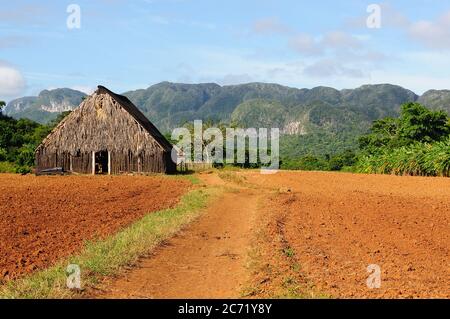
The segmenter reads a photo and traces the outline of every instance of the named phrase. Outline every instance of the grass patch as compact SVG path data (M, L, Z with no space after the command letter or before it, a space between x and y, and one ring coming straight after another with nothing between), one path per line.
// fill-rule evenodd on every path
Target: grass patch
M24 278L8 282L0 286L0 298L31 298L35 299L48 298L68 298L80 296L79 292L66 288L67 273L65 268L70 264L77 264L81 270L81 281L82 289L95 286L102 277L119 273L123 267L136 264L139 257L148 253L163 241L171 237L184 226L200 216L212 196L217 195L217 189L196 189L183 196L179 204L174 208L151 213L123 230L104 240L88 242L80 254L68 258L47 269Z
M0 173L15 173L16 171L16 167L13 163L7 162L0 162Z
M293 258L295 255L295 250L294 252L293 248L289 247L286 247L282 249L282 251L286 257L291 258Z
M171 177L183 179L185 179L192 183L193 185L197 185L200 184L200 180L197 175L189 174L184 174L180 175L168 175Z
M231 182L235 183L239 185L243 185L245 183L246 179L245 177L237 175L235 171L220 171L219 170L218 175L222 180Z

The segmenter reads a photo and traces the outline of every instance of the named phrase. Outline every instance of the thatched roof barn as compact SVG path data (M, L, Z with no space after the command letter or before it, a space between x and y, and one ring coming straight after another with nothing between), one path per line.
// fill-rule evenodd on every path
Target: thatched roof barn
M36 169L38 174L44 170L59 167L67 171L88 174L115 174L136 172L141 173L149 172L162 173L171 173L176 171L176 163L172 162L171 154L172 146L158 130L138 109L128 98L114 93L100 85L95 93L87 98L50 133L36 149Z

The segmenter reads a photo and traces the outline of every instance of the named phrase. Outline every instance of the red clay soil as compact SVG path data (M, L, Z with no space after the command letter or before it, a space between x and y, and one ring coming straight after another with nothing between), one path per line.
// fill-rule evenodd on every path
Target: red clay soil
M105 283L99 292L92 297L99 298L160 298L164 299L171 298L195 299L202 298L239 298L244 284L249 278L246 266L250 244L252 219L255 215L255 194L245 191L241 193L227 193L218 201L211 206L206 214L197 221L155 250L150 257L141 260L139 267L127 272L121 277ZM246 216L242 216L242 209L246 209ZM241 200L245 196L249 201Z
M328 296L342 298L450 298L450 179L438 178L404 177L332 173L282 172L275 175L263 175L253 172L244 174L248 180L262 188L276 190L267 200L266 210L275 216L269 224L269 233L274 238L281 236L284 246L293 249L296 261L301 268L298 272L299 282L309 282L315 284L315 289ZM371 263L381 267L381 289L369 289L366 282L369 275L367 268ZM267 248L273 250L273 245Z
M249 278L247 268L248 256L253 230L253 226L257 218L257 199L259 195L253 190L233 187L213 202L200 218L152 252L151 256L142 259L138 267L124 273L120 277L105 281L100 289L90 295L91 298L239 298L244 285ZM200 175L201 180L209 186L234 186L222 180L215 174Z
M149 213L174 206L189 187L189 182L161 177L129 176L107 177L94 176L42 177L0 174L0 281L15 278L23 274L48 267L60 259L80 251L86 241L101 238L114 233Z

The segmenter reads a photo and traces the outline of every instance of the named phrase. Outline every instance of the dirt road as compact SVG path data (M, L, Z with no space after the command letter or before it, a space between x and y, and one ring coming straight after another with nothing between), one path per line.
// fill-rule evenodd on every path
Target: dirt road
M103 291L95 296L99 298L238 298L242 296L243 285L249 280L249 273L247 267L249 250L257 212L257 204L258 194L253 190L233 185L233 189L225 190L222 196L210 206L203 217L153 252L152 256L143 260L137 269L128 272L118 280L107 282L103 287ZM225 186L225 182L216 175L202 175L202 179L209 187L216 186Z
M280 297L401 298L450 298L450 180L442 178L424 178L305 172L283 172L273 175L262 175L255 171L241 171L230 175L222 180L215 174L201 176L208 186L230 187L221 198L214 202L202 217L141 262L139 268L129 271L121 278L104 283L103 291L95 297L124 298L185 298ZM370 274L367 269L370 264L379 270L380 285L366 285ZM249 252L257 248L259 255L250 257Z

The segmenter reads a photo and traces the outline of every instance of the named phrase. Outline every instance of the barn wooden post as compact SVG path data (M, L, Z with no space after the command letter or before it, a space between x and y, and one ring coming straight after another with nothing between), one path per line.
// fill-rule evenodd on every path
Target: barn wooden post
M92 154L92 175L95 175L95 151L93 151Z
M141 173L142 171L141 156L142 155L138 155L138 173Z
M111 165L111 151L108 150L108 175L111 175L111 170L112 172Z

